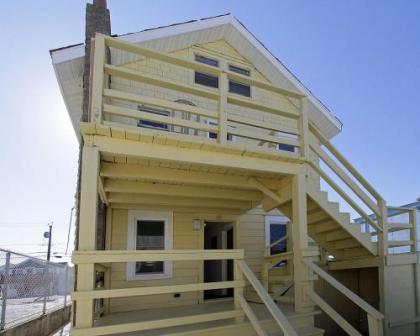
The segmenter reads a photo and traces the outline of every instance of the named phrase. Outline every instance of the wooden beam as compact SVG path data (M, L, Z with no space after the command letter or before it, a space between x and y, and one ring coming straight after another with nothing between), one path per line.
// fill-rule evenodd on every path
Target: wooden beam
M158 195L172 196L191 197L218 199L238 200L247 201L260 201L262 197L261 193L257 191L227 189L201 186L200 187L194 186L176 185L168 184L146 183L137 181L105 179L104 189L106 192L125 193L132 193Z
M201 207L181 206L175 206L153 205L146 205L142 206L137 204L117 203L110 203L110 207L114 209L141 210L140 209L146 210L165 211L169 211L189 213L197 214L197 216L204 215L214 214L232 216L236 217L230 219L233 220L238 216L244 214L244 210L239 209L227 208L213 208L207 207L199 208Z
M253 186L272 199L280 205L283 200L280 195L273 191L263 183L256 178L254 177L250 177L248 180L249 183Z
M183 127L191 128L208 132L218 132L218 127L201 122L197 122L179 118L175 117L165 116L152 113L144 112L134 109L117 106L106 104L104 104L103 110L105 114L106 113L125 117L150 121L158 123L173 125Z
M239 249L219 250L192 250L112 250L74 251L72 257L72 262L75 264L111 263L141 261L183 261L206 260L225 260L244 259L244 250Z
M226 200L192 197L178 197L155 195L129 194L114 193L108 193L108 199L110 203L120 203L146 205L155 205L178 206L185 207L189 206L193 208L196 207L222 208L239 209L244 210L253 208L256 204L250 201Z
M221 281L219 282L215 282L192 284L172 285L129 288L113 289L104 289L100 290L98 289L90 291L77 291L72 293L72 300L81 300L92 299L111 298L141 296L174 293L181 293L198 291L207 290L222 289L242 287L245 285L244 281Z
M217 173L197 172L199 171L159 167L145 166L130 164L115 164L102 162L100 176L108 178L139 180L166 183L178 183L194 185L231 188L245 190L255 190L255 188L248 183L247 177L236 175L230 175ZM281 187L281 180L275 179L260 179L258 180L275 188Z
M179 111L196 114L213 118L218 118L218 112L206 109L196 106L192 106L180 103L162 99L132 93L128 92L119 91L114 89L104 89L104 96L109 98L137 103L142 104L159 107L166 109Z
M209 151L171 146L164 145L153 143L144 143L136 141L125 140L103 136L93 135L93 143L100 148L101 153L112 155L119 155L149 159L160 160L168 162L181 162L189 164L204 165L211 167L228 168L239 169L243 171L284 174L292 174L300 171L301 167L297 164L262 158L236 155L227 153Z
M165 79L148 75L143 72L120 66L109 65L105 65L105 73L109 75L119 77L124 79L131 80L157 86L164 88L181 92L189 94L193 94L198 96L216 100L219 96L219 92L216 90L208 89L204 87L195 86L184 84L180 82L172 81L165 78Z

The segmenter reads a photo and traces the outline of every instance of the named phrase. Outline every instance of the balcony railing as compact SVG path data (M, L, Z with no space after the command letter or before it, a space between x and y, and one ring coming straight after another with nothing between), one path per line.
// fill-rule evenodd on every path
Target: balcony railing
M234 288L234 309L224 311L147 321L115 324L106 326L93 326L93 319L90 326L79 326L76 317L76 325L71 332L72 336L87 336L119 334L125 332L132 332L150 330L168 327L173 327L220 320L235 319L240 323L246 315L259 336L267 335L253 311L244 298L243 292L245 285L244 276L259 295L281 330L288 336L296 336L296 332L279 308L270 297L254 274L244 262L244 250L170 250L122 251L108 250L106 251L74 251L72 262L78 266L86 265L121 263L145 261L174 261L234 260L234 279L230 281L211 282L129 288L111 289L111 288L91 290L77 290L72 295L72 300L78 302L86 302L101 299L142 296L175 293L195 292L199 291L230 288ZM84 308L76 305L76 310ZM79 311L79 315L84 313Z
M97 34L93 42L94 54L91 70L91 79L90 122L139 131L148 134L153 132L169 138L175 136L191 141L198 140L221 144L238 145L259 151L298 157L304 156L308 126L306 97L300 93L282 88L254 78L171 55L155 51L114 38ZM170 79L166 76L159 76L134 69L124 63L120 65L108 64L108 55L131 55L131 59L146 59L160 62L184 71L198 71L218 77L219 88L209 88L186 81ZM239 82L250 86L271 97L276 101L287 101L283 105L268 103L263 99L253 99L229 92L228 87L229 80ZM186 99L163 99L162 97L191 97L191 102L186 103ZM159 94L158 89L168 95Z

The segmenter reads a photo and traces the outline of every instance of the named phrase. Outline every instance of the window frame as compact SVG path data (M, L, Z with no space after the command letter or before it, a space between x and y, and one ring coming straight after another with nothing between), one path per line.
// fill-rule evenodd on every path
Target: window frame
M219 76L214 76L214 75L199 71L193 71L193 83L196 85L200 85L207 88L215 90L219 90L220 86ZM197 74L215 78L217 81L217 86L212 86L197 82L196 79Z
M204 55L200 53L194 53L194 61L198 63L203 64L217 68L221 67L220 66L220 61L221 60L210 57ZM210 64L204 61L203 62L197 59L198 58L202 58L202 60L204 60L206 59L215 63L216 64Z
M268 247L271 245L271 241L270 230L271 225L285 225L286 227L286 235L288 235L288 230L287 226L290 221L286 216L282 215L266 215L265 218L265 246L268 250L269 255L271 255L271 248ZM273 267L278 268L285 267L288 263L285 263L280 265L276 265ZM288 238L286 238L286 251L288 248Z
M251 99L252 97L252 86L248 84L238 81L229 79L228 82L228 93L238 95L242 97L248 98ZM231 89L231 83L249 87L249 95L250 96L246 95L236 92L232 92Z
M246 67L240 66L237 65L230 62L228 62L227 67L228 71L233 72L237 74L243 75L244 76L251 77L251 69ZM237 70L232 70L232 69L236 69ZM244 73L247 72L247 74ZM238 70L240 71L237 71Z
M137 227L137 221L141 220L158 221L164 221L164 250L171 250L173 247L173 213L168 211L158 211L136 210L128 210L127 246L127 250L136 251ZM136 266L136 262L128 262L127 265L126 276L128 281L139 280L144 280L161 279L172 278L173 274L173 261L163 261L164 265L163 269L164 269L163 273L137 274L135 272Z

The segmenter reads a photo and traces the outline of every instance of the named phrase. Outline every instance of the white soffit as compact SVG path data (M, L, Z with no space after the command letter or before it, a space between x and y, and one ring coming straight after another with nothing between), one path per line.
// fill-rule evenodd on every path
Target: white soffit
M233 16L229 14L221 16L147 30L118 36L118 38L127 42L137 44L162 52L169 52L189 47L193 45L206 43L224 38L233 47L246 58L264 75L274 84L290 89L294 89L307 95L309 102L308 106L310 119L318 126L327 137L331 138L341 131L342 124L283 64L266 49L262 43L258 40ZM79 138L79 123L82 107L82 86L84 47L83 43L76 45L51 51L52 61L63 96L77 135Z

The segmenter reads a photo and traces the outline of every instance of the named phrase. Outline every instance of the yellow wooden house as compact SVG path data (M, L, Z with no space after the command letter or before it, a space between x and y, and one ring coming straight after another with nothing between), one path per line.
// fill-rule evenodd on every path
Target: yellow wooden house
M86 43L52 50L53 64L66 106L80 143L79 219L73 262L77 267L73 301L72 336L112 335L194 335L198 336L229 335L419 335L419 302L415 212L411 209L398 208L408 216L405 223L389 223L386 216L389 206L374 188L329 141L341 131L341 123L310 91L233 16L228 14L119 36L110 36L109 28L92 25ZM101 25L109 13L103 0L88 4L88 16L97 15ZM365 220L369 230L352 221L350 214L339 210L344 203ZM388 231L410 230L410 241L388 240ZM331 202L327 193L321 189L321 182L340 196L342 204ZM388 248L407 245L411 253L392 254Z

